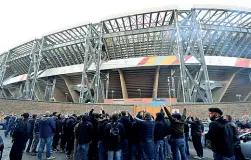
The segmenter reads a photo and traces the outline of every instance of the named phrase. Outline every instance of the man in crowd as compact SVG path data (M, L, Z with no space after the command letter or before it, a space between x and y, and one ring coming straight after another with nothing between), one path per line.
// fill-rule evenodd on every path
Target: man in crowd
M193 157L196 159L201 159L205 158L203 156L203 149L201 141L201 137L203 132L202 128L204 128L202 123L199 119L200 118L194 117L196 118L191 117L192 121L189 121L189 116L187 123L190 123L192 139L195 150L196 150L197 156Z
M186 146L185 148L184 130L184 126L186 118L186 107L183 111L182 117L178 112L172 115L171 115L169 111L165 106L164 109L171 123L171 147L173 155L173 160L179 160L179 153L181 156L182 160L187 160L187 158L185 150Z
M227 121L223 119L223 112L218 108L209 108L209 116L211 121L207 135L208 138L211 142L212 151L213 151L214 160L234 160L234 132L232 126Z
M157 113L156 116L155 126L154 131L155 150L155 156L156 160L164 160L164 139L167 128L165 128L164 117L165 116L161 113Z
M89 144L91 143L93 134L93 127L91 123L90 123L88 119L89 119L88 115L84 115L82 118L82 122L80 123L79 124L75 132L76 137L77 141L77 147L76 160L80 160L80 156L82 152L82 154L83 160L87 160L88 159L87 157L89 150Z
M52 146L52 142L53 136L55 132L55 128L56 129L54 120L50 117L50 113L51 112L47 111L44 116L40 121L40 131L39 129L40 137L40 144L38 152L38 160L41 160L42 158L42 153L46 144L46 156L47 160L55 159L55 157L52 157L51 154Z
M33 138L32 149L31 154L32 156L36 156L37 152L38 154L37 150L37 147L39 142L40 134L39 136L40 124L39 126L40 121L40 117L36 119L33 132L33 136L34 140Z
M155 152L154 135L154 130L155 126L154 121L150 113L149 112L141 111L140 111L135 118L136 124L138 124L140 129L140 140L141 140L140 144L140 148L141 152L140 151L141 159L148 160L153 160L155 156ZM145 118L141 119L138 118L141 113L144 113L143 116Z
M18 120L12 136L12 140L13 144L11 149L10 154L9 156L10 160L21 160L22 158L23 152L25 148L25 146L28 140L30 132L31 127L29 122L28 121L29 115L28 113L24 113L21 117L22 118Z
M225 118L226 122L227 120L230 125L231 125L234 132L233 131L235 141L234 146L234 150L235 160L245 160L245 158L242 152L240 144L240 140L238 136L238 128L236 124L232 119L232 116L228 115L226 115Z
M119 115L116 113L114 113L111 118L112 122L111 122L106 125L104 135L105 139L107 139L107 144L108 156L108 160L114 160L112 159L121 160L122 158L122 144L124 140L125 134L125 130L123 124L122 125L119 121L118 123Z
M125 131L125 135L123 143L123 150L124 158L122 159L126 160L129 160L129 143L128 138L129 140L129 134L131 127L131 123L128 117L127 115L126 117L126 111L122 111L121 114L122 115L119 120L119 122L123 124Z
M62 133L62 115L60 114L58 114L54 120L55 120L56 130L55 129L55 134L53 138L53 151L58 151L57 147L58 145L58 143L61 137Z
M28 152L29 154L30 150L33 140L33 134L35 123L37 116L35 113L34 116L33 114L31 119L29 119L29 122L31 127L29 137L29 141L26 151L27 152Z

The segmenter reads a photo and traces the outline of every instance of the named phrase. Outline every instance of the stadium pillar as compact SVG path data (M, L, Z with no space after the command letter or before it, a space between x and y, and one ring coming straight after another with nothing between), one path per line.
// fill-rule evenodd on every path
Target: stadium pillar
M195 10L192 10L189 14L184 17L183 12L179 12L178 10L174 10L173 13L175 22L176 32L176 46L174 46L174 52L180 64L180 75L182 92L183 98L183 102L196 102L199 97L205 102L212 103L212 96L207 68L205 60L202 37L202 31L200 26L200 22L197 18L197 14ZM199 69L194 77L193 73L189 69L186 62L188 58L188 55L193 56L199 63ZM202 79L206 82L205 89L206 95L201 89L199 85ZM197 46L196 48L193 46Z
M128 97L128 95L125 81L123 73L119 68L118 70L120 78L121 87L122 91L123 99L127 99Z
M8 56L9 58L10 51L1 55L3 56L1 63L0 70L0 97L3 98L7 98L6 94L3 87L3 82L7 66L6 63L7 65Z
M233 73L228 76L228 80L227 80L224 82L222 83L224 84L223 87L214 92L213 91L213 96L214 102L221 102L222 99L227 90L230 85L236 74L242 70L244 69L242 68L238 69L238 70L233 72Z
M153 93L152 97L155 98L157 98L158 89L159 77L160 66L159 65L156 69L155 78L154 80Z
M244 99L243 101L246 102L249 98L251 94L251 90ZM248 74L250 82L251 84L251 72L248 73ZM250 84L249 83L249 85L250 85Z
M74 103L78 103L79 101L79 95L76 91L72 89L73 85L73 83L68 76L64 75L59 76L62 78L63 78L70 93L72 97Z
M55 87L54 92L54 101L59 102L65 102L66 101L65 94L62 92L61 92L59 88Z

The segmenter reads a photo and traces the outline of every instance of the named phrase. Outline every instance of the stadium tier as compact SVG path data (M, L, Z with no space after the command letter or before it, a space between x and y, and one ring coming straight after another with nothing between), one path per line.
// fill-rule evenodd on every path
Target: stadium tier
M86 24L47 35L16 47L1 55L0 81L2 98L23 99L30 100L71 102L78 103L98 102L113 103L133 103L134 101L169 100L173 102L203 102L207 103L218 102L251 101L251 82L251 13L247 10L238 10L225 7L214 7L200 6L196 5L192 8L188 9L171 8L158 10L152 10L107 18L97 23Z

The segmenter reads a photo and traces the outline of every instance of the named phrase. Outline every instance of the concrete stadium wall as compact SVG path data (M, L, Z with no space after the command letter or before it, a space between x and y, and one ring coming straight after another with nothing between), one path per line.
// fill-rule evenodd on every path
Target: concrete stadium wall
M14 113L19 114L25 112L32 114L34 113L38 114L42 114L46 111L50 111L52 112L57 111L58 113L71 114L75 113L79 115L84 113L90 110L93 105L85 104L62 103L48 102L27 101L19 100L12 100L0 99L0 111L2 111L6 114L10 114ZM226 104L220 103L222 104L208 104L210 105L202 104L177 104L173 106L173 109L178 109L181 113L184 107L188 108L187 109L188 115L198 116L202 118L208 118L208 108L213 107L218 107L222 109L225 114L229 114L235 117L240 118L245 115L251 116L251 103L234 103L229 104L225 103ZM107 104L97 104L97 106L103 106L107 113L112 113L115 111L120 112L118 111L127 110L131 113L133 113L133 105ZM99 112L99 107L97 107L96 112Z

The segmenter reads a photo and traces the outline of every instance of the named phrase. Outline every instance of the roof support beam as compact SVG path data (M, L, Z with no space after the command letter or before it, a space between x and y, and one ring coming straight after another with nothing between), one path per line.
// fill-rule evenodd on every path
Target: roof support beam
M224 96L224 95L226 92L231 83L235 77L235 75L241 71L242 70L244 69L242 68L238 69L238 70L233 72L233 73L228 76L228 80L224 81L223 83L223 87L214 92L213 91L213 96L214 102L221 102L221 101Z
M60 76L65 82L68 89L70 93L74 103L78 103L79 99L79 94L74 90L72 88L74 85L70 78L68 76L64 75L60 75Z

